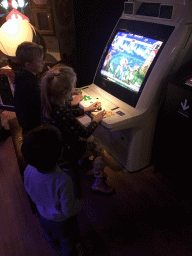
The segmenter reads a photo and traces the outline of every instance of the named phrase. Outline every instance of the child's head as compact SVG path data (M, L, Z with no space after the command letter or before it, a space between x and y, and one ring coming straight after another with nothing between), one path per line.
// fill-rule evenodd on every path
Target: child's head
M73 90L76 86L76 74L72 68L63 64L58 64L51 68L51 69L48 73L48 74L43 77L42 81L41 94L41 98L42 114L47 117L50 118L50 114L52 110L51 105L52 104L57 104L61 106L71 99L73 91Z
M43 47L35 43L26 41L26 42L21 43L17 48L16 53L17 60L20 64L21 66L30 71L35 73L42 72L44 66L44 62L43 57L44 59L44 54Z
M43 173L51 173L56 165L58 160L61 155L62 151L62 136L60 132L56 127L46 124L37 127L29 132L28 133L25 138L21 147L21 150L25 160L29 164L35 167L39 171Z

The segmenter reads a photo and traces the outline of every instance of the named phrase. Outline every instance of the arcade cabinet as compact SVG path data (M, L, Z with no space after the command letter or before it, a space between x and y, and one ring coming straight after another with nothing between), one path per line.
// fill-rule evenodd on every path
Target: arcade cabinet
M155 135L154 151L155 159L155 171L160 173L167 178L170 182L181 190L191 188L191 155L192 133L191 135L192 127L192 60L181 67L173 76L169 82L166 91L166 96L158 114Z
M169 75L177 69L191 58L192 33L192 5L191 1L158 0L154 1L137 0L124 2L124 10L115 27L105 47L97 68L92 84L82 88L82 91L84 99L80 105L84 107L95 101L100 101L102 105L102 109L106 109L106 115L93 135L116 160L122 164L127 171L132 172L138 171L148 166L151 162L152 149L154 133L158 111L163 99L164 88Z

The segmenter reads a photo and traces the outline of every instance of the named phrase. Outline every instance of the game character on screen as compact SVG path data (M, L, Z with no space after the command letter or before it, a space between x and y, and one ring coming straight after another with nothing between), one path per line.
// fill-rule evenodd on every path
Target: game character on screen
M80 200L75 196L71 177L64 172L57 164L57 162L62 152L62 135L58 128L45 124L47 125L41 125L35 128L26 134L22 145L21 150L26 161L29 164L26 168L24 174L24 185L27 192L36 205L38 212L37 216L44 231L45 238L56 251L62 253L58 255L68 256L78 255L76 247L78 240L79 228L78 226L77 215L80 209Z
M115 75L121 80L123 80L125 77L125 73L127 69L128 71L129 66L128 62L128 58L121 58L121 59L118 65L116 70L115 71Z
M131 68L130 65L128 71L125 72L125 81L127 81L127 83L131 83L129 82L135 78L135 76L134 76L136 72L140 67L140 66L136 64L135 66Z
M17 60L22 67L20 71L16 74L14 82L15 86L14 99L14 106L19 125L23 128L23 134L25 134L30 130L40 125L41 99L40 84L40 80L38 76L39 73L42 72L44 65L44 51L41 45L31 42L23 42L17 47L16 54Z
M99 191L105 193L110 193L114 190L105 184L104 166L103 155L94 142L88 142L87 140L93 133L104 116L105 112L104 110L95 115L90 123L87 127L83 126L76 118L83 115L87 112L92 112L98 109L97 101L88 107L82 108L73 107L70 102L71 97L76 84L76 74L72 68L65 65L57 65L52 68L42 80L41 94L42 122L54 125L61 131L63 138L63 161L69 166L73 165L86 156L94 155L93 168L95 178L95 181L91 188L95 191Z

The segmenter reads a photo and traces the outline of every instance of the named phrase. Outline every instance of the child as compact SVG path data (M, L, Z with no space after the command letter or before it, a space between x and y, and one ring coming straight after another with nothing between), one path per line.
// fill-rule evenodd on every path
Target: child
M62 136L60 132L56 127L48 125L42 125L35 128L26 134L26 135L21 148L24 158L29 164L24 173L24 185L27 192L37 207L39 219L48 241L57 251L60 247L63 256L73 256L78 255L77 252L76 245L78 237L78 229L77 214L80 209L80 200L74 197L72 179L67 174L58 167L57 162L62 152Z
M63 145L63 157L66 163L70 165L77 162L91 150L95 157L93 164L93 169L96 180L92 186L92 190L108 194L112 192L113 188L108 187L106 183L105 184L103 154L96 149L96 145L92 143L87 143L85 139L89 138L97 127L99 122L102 120L105 112L101 111L94 115L93 119L87 127L84 126L75 118L82 115L86 112L91 112L97 110L97 102L83 109L71 106L70 100L76 84L76 75L73 69L70 67L61 64L53 67L42 80L41 95L42 121L44 123L48 123L56 126L61 132L64 138Z
M19 125L23 128L23 134L26 134L30 130L40 125L41 124L40 120L41 104L40 80L37 75L43 70L44 64L44 52L42 46L36 44L32 42L23 42L17 47L16 54L17 60L20 64L22 68L16 75L14 83L15 85L14 100L14 104L15 110Z

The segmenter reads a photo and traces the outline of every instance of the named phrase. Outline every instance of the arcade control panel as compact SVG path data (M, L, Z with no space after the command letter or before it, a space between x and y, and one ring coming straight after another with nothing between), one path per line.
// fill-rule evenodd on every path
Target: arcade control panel
M110 94L101 89L103 91L101 92L97 91L97 90L98 89L94 90L94 86L88 86L81 88L83 99L80 103L80 107L87 107L96 102L99 102L97 111L91 113L91 117L96 114L101 110L105 110L105 114L101 124L107 128L114 129L121 124L122 124L126 123L128 119L131 119L140 114L133 108L132 107L122 108L121 104L118 101L118 99L115 100ZM91 118L86 117L86 121L91 120Z
M93 111L92 114L93 116L95 112L96 114L98 111L105 110L105 113L104 118L113 116L114 114L115 116L114 110L118 109L118 107L116 107L110 110L107 110L106 106L103 104L103 100L101 103L101 99L97 97L98 98L94 98L89 95L84 95L83 98L83 107L87 107L96 102L98 102L97 105L97 109L94 113ZM123 115L125 114L123 113L122 113Z
M91 90L87 87L83 87L81 91L82 91L83 99L80 104L81 104L82 107L87 107L96 102L98 102L98 107L96 111L91 113L91 115L97 114L99 111L104 110L105 110L105 113L104 118L111 117L115 115L115 114L124 115L125 115L125 113L120 111L118 106L117 106L109 101L108 101L100 95L96 94L97 93L91 92Z

